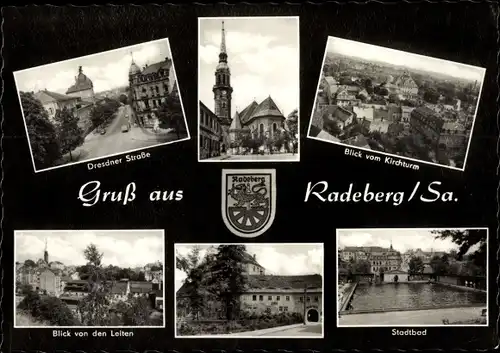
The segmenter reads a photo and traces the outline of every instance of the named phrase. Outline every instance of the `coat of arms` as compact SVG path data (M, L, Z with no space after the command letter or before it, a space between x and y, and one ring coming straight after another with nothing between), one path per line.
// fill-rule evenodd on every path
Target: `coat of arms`
M268 230L274 220L276 204L276 173L275 169L242 170L222 170L222 214L224 222L231 232L239 236L248 238L258 236Z

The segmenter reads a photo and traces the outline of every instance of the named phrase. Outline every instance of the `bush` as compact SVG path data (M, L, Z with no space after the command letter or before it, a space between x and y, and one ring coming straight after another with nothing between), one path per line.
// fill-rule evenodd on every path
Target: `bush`
M71 311L66 304L56 297L42 297L34 292L29 292L19 304L17 308L27 312L37 320L46 321L52 325L63 326L71 326L78 325L78 322Z

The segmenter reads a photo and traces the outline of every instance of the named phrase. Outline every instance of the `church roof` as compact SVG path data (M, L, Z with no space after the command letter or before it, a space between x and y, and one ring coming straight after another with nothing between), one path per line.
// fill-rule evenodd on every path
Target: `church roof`
M248 122L250 119L253 113L258 106L258 105L254 100L239 114L240 116L240 120L244 123Z
M252 119L259 117L271 116L284 117L283 115L271 97L269 95L269 97L259 104L254 113L252 116Z
M72 85L66 92L66 94L82 91L90 89L93 89L93 84L91 80L84 74L83 73L81 65L79 68L79 73L77 77L75 79L75 84Z
M240 116L237 111L234 115L230 126L230 130L237 130L241 129L242 126L241 125Z

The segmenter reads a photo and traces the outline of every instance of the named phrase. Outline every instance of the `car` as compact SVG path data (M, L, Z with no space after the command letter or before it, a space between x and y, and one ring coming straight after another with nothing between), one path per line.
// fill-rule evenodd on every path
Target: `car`
M127 124L125 124L121 126L121 132L125 133L129 131L129 125Z

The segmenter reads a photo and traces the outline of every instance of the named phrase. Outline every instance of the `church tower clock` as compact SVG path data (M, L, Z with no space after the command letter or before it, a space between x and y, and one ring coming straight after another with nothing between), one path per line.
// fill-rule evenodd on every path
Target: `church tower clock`
M214 84L213 89L215 104L215 114L220 120L223 125L229 125L231 122L231 98L233 89L230 84L230 71L227 60L226 45L225 38L224 21L222 21L222 36L220 49L219 60L215 73L215 86Z

